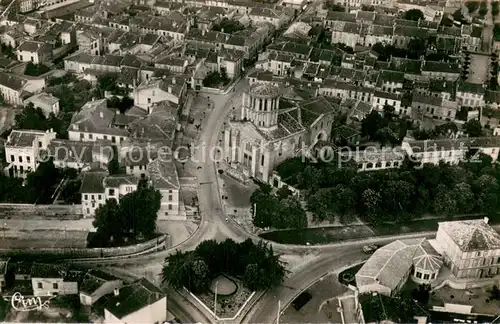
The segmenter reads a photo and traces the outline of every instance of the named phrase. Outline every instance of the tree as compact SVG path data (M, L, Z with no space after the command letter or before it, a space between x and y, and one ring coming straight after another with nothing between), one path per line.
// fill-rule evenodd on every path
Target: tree
M106 74L99 75L97 78L97 87L100 96L104 96L104 92L108 91L112 93L113 93L118 90L117 89L117 75L113 73L104 73Z
M299 201L295 197L291 196L280 201L280 209L285 217L282 224L272 224L275 225L283 225L279 228L303 228L307 227L307 218L306 214Z
M108 167L108 172L111 176L112 175L120 174L121 172L119 163L118 150L114 145L113 147L113 151L112 160L109 162Z
M423 20L425 19L422 11L418 9L410 9L403 14L403 19L416 21Z
M474 200L474 194L470 185L465 182L461 182L454 186L452 195L456 197L457 204L457 208L459 213L468 213L472 211L475 207Z
M338 4L333 0L328 0L325 2L325 6L327 10L342 12L345 12L346 10L344 7Z
M490 295L490 299L495 300L500 300L500 290L498 286L497 285L493 285L491 289L492 290L489 290Z
M281 200L286 198L292 195L293 194L292 192L287 185L285 185L283 186L277 190L276 194L278 198L279 199Z
M374 222L378 222L382 221L377 217L381 214L381 207L382 199L380 193L372 189L366 189L362 194L362 202L365 212L367 216L370 221Z
M220 23L213 26L212 30L221 32L229 34L232 34L241 30L245 29L245 28L239 21L231 20L224 18Z
M479 10L480 11L478 12L481 17L487 16L486 15L488 11L488 9L486 1L482 1L480 4Z
M35 64L31 62L29 62L26 66L24 74L30 76L39 76L50 71L50 68L42 64Z
M412 53L413 53L415 57L419 57L422 55L424 55L427 49L425 40L421 38L413 38L409 41L408 46L408 50Z
M207 87L211 87L218 86L222 81L222 79L220 74L218 71L215 71L208 73L204 79L203 80L203 86Z
M105 204L99 207L96 212L96 216L93 224L97 231L97 235L105 241L101 242L106 246L112 243L120 244L129 239L135 240L139 237L140 238L148 239L154 236L156 232L156 226L157 212L159 211L161 203L161 194L157 191L151 188L138 188L137 190L121 197L119 206L115 199L108 199Z
M412 298L417 301L423 305L427 305L428 302L430 297L430 293L429 292L431 288L430 285L422 284L421 283L418 287L412 290Z
M478 119L474 119L469 121L464 124L464 128L467 134L471 137L478 137L482 136L482 128L481 124Z
M494 1L491 3L492 9L492 13L493 17L496 17L500 11L500 2L498 1Z
M3 296L1 299L0 297L0 321L4 321L6 317L10 307L10 303L4 300Z
M465 3L465 4L469 12L469 13L473 13L479 8L480 4L480 2L478 1L469 1Z
M437 215L452 216L457 213L458 209L456 197L453 194L449 189L449 188L444 185L438 185L437 189L437 193L434 202L434 210Z
M221 80L224 85L228 84L230 80L229 80L226 69L225 67L221 67L220 76Z

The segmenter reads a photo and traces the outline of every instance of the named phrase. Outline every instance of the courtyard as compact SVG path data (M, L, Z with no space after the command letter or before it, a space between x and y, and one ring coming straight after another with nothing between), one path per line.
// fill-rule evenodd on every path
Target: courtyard
M470 57L471 58L469 67L468 74L467 82L477 84L482 84L488 81L489 79L490 56L482 54L471 54Z

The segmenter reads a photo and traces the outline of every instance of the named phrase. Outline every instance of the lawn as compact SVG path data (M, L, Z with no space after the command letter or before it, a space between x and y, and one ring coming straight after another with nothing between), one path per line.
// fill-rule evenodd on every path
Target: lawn
M446 220L442 218L435 218L433 219L414 220L409 222L387 223L367 225L358 225L336 226L316 228L299 229L272 231L258 235L264 239L284 244L311 245L334 243L349 240L357 240L380 236L431 231L437 231L439 222ZM452 220L460 220L477 218L479 217L464 216L460 217L456 217ZM491 225L499 222L490 221Z

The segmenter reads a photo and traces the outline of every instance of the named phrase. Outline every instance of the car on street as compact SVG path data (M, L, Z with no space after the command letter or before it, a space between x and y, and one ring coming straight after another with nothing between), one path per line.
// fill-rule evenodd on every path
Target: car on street
M363 246L363 252L367 254L370 254L375 252L379 247L378 245L373 244L371 245L367 245Z

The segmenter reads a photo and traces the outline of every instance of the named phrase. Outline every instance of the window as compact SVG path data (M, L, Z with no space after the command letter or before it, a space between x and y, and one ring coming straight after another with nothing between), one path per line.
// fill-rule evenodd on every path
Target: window
M169 195L168 198L169 201L172 201L172 195Z
M109 195L114 196L115 192L115 190L113 189L109 189Z
M58 283L53 283L53 289L58 289Z
M168 193L172 193L172 190L169 190Z
M14 162L15 160L15 159L14 155L11 155L11 161Z
M147 103L150 104L151 102L151 98L147 98Z
M170 210L172 210L172 206L170 203L168 206L169 211Z
M261 157L261 166L265 166L264 165L265 156L263 154Z
M27 161L27 163L30 163L30 157L28 157L30 156L26 157Z
M22 156L19 156L18 158L20 163L24 162L22 160Z
M84 139L84 134L82 133L80 133L80 139Z
M98 196L98 200L101 200L102 199L102 195L100 193Z
M95 195L91 195L91 199L94 200L95 200Z
M20 172L23 173L24 172L23 167L24 166L20 166Z
M84 200L88 200L88 196L86 193L84 196Z
M422 276L422 274L421 273L417 271L416 273L416 277L420 279Z
M426 280L430 279L429 278L429 274L424 274L424 275L423 279Z
M436 275L434 272L431 276L431 279L435 279Z
M93 134L89 134L89 139L93 139Z
M41 289L43 288L43 284L40 282L38 282L37 285L38 288Z

